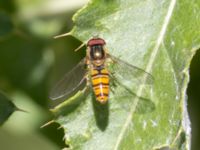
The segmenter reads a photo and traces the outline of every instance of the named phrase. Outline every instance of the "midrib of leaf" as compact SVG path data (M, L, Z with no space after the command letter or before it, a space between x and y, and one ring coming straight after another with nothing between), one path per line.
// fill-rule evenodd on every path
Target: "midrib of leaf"
M157 39L157 41L150 57L149 61L145 70L148 72L150 72L157 55L160 46L164 38L165 33L167 29L167 27L170 21L170 19L176 3L176 0L171 0L167 13L162 26L161 29L161 30ZM118 137L115 145L114 150L118 150L120 143L122 140L127 128L131 121L134 113L136 109L139 99L139 98L142 94L143 88L144 88L144 84L141 84L137 92L136 91L136 95L138 95L135 99L132 105L132 107L126 121L125 121L124 125L123 125ZM147 78L148 77L144 75L143 78L143 82L145 82Z

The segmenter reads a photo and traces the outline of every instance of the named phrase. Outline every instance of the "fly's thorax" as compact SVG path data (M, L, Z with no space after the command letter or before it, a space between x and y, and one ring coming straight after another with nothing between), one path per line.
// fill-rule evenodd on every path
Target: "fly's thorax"
M99 44L95 45L92 45L88 47L87 55L93 65L98 66L100 66L104 64L105 63L106 55L105 49L103 45Z

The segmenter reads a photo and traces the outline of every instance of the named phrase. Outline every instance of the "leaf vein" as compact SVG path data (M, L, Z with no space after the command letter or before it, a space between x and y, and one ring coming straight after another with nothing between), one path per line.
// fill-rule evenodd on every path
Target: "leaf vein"
M166 16L164 20L163 25L160 32L155 46L153 50L148 63L147 64L146 71L149 72L150 72L157 55L159 48L164 38L165 33L167 29L167 27L170 21L170 19L176 3L176 0L171 0ZM119 147L127 128L131 121L134 113L140 96L141 96L144 86L144 84L142 84L139 88L136 95L138 95L135 100L133 104L131 105L133 106L125 122L125 123L120 132L115 145L114 148L114 150L118 150ZM144 75L144 83L146 80L147 76Z

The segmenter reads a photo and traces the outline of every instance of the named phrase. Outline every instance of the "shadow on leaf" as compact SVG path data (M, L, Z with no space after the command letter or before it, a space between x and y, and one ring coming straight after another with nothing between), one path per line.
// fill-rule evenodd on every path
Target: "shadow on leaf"
M108 125L109 115L109 100L106 104L102 104L97 101L95 96L93 93L92 97L92 101L94 113L96 122L97 125L100 130L104 131Z

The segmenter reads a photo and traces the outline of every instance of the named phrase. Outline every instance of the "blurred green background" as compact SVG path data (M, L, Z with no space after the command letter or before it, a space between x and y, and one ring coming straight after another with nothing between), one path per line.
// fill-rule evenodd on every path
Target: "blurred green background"
M22 0L0 0L0 90L6 93L9 98L20 108L29 112L25 113L19 111L15 112L9 119L0 129L0 150L33 150L38 149L47 150L57 150L65 147L63 139L64 134L62 129L59 129L59 125L54 123L42 129L39 127L52 118L51 114L48 110L52 103L48 98L48 93L51 87L62 77L64 73L71 69L74 65L78 63L81 58L85 56L85 52L83 51L76 52L72 51L82 43L73 37L66 37L58 39L53 39L52 37L59 34L68 32L73 26L72 17L75 12L85 4L87 3L87 0L75 0L71 1L63 0L36 0L32 1ZM197 52L191 64L190 74L191 76L190 83L188 89L188 104L189 112L192 124L192 150L199 150L200 145L199 141L200 137L200 131L199 129L200 119L199 115L200 111L200 69L200 52Z

